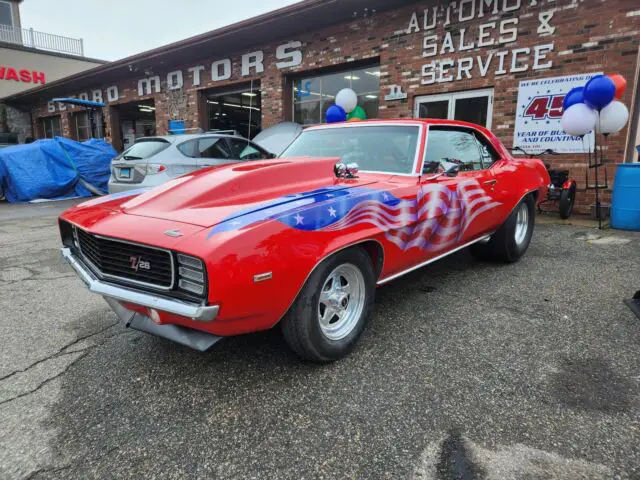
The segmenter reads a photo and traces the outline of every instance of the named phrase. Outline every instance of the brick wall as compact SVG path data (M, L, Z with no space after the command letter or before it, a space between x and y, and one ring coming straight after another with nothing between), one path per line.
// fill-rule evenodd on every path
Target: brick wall
M283 40L255 47L264 51L265 72L242 78L240 72L240 56L247 51L231 52L227 56L232 59L233 73L230 80L211 82L210 63L220 58L203 57L201 61L183 65L170 65L166 71L153 72L165 81L168 71L181 69L184 74L184 89L168 92L164 81L161 93L138 98L137 81L145 75L137 71L118 83L119 100L104 109L107 139L111 139L117 123L111 121L114 105L151 98L155 101L157 134L166 134L169 119L184 119L189 129L202 126L206 104L200 100L200 91L252 81L261 83L263 128L291 118L291 75L365 61L379 61L382 68L379 118L411 117L416 96L493 87L495 96L491 129L508 145L512 144L519 82L523 80L581 73L614 72L623 74L631 85L622 101L630 108L640 39L640 4L635 0L554 0L522 0L522 6L514 11L490 14L488 8L483 17L460 23L456 16L445 28L446 4L424 1L409 7L356 19L352 22L290 39L302 41L303 63L297 67L279 70L275 66L275 49ZM552 68L532 70L532 53L527 59L529 70L517 73L496 74L496 56L485 77L481 76L476 64L471 71L471 77L443 83L423 84L423 65L434 59L447 58L457 63L461 58L481 56L486 61L488 55L518 48L529 48L553 42L553 49L543 61L553 61ZM495 22L497 29L501 21L517 19L517 41L459 52L460 30L465 27L466 44L479 38L481 24ZM585 185L586 158L581 154L547 157L554 168L568 169L582 190ZM608 140L605 149L605 158L611 186L616 164L623 161L627 132L626 128ZM423 57L423 37L435 33L441 41L450 30L456 51L428 58ZM423 9L430 10L438 4L438 26L433 31L408 31L413 12L417 13L421 28ZM385 102L384 97L390 85L400 85L409 96L405 101ZM577 210L586 214L594 200L592 191L578 193ZM195 87L187 69L199 63L206 68L201 73L201 85ZM33 108L34 132L40 118L50 114L45 103ZM63 134L72 136L69 106L62 114ZM553 13L548 23L555 31L541 31L540 13ZM97 87L104 90L111 85L87 85L85 92ZM501 0L500 5L516 5L519 0ZM610 201L610 192L605 192L604 201ZM509 63L512 57L506 56L504 61Z

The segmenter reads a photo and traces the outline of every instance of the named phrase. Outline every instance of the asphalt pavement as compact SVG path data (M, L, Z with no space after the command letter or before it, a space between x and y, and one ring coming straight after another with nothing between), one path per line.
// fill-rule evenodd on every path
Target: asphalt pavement
M640 478L640 322L622 302L640 288L640 234L572 226L538 225L529 251L518 264L505 265L477 262L465 250L377 290L376 314L350 357L324 367L302 362L288 350L277 330L225 340L204 354L123 327L101 298L90 294L60 258L56 214L71 202L20 206L0 206L0 478L163 478L274 479L586 479Z

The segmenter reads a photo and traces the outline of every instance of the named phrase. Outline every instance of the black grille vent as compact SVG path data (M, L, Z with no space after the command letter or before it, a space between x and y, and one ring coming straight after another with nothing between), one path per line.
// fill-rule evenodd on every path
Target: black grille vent
M168 291L173 285L173 261L170 252L140 245L127 243L98 236L88 233L80 229L75 229L80 250L85 259L89 261L98 274L107 278L116 278L127 282L149 286Z

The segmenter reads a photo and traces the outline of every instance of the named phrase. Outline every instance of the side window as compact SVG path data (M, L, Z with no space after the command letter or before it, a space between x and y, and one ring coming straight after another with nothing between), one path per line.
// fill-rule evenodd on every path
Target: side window
M192 158L197 157L197 140L191 140L181 144L177 147L180 152L186 156Z
M198 153L201 158L224 159L231 159L233 156L228 146L222 137L212 137L208 138L203 138L198 141Z
M483 167L485 169L489 168L495 162L500 159L500 157L493 147L485 137L481 133L476 133L476 137L478 142L482 159Z
M459 165L461 171L471 171L483 169L482 157L479 145L473 133L467 130L449 129L440 129L431 127L428 133L423 173L435 173L445 165L449 163L454 163Z
M238 138L229 138L228 140L232 148L234 158L242 160L256 160L268 158L268 154L254 144Z

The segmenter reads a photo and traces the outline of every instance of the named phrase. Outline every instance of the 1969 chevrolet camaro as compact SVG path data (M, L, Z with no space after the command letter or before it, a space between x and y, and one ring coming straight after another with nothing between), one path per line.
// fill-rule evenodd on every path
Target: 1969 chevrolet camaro
M279 323L288 345L303 358L321 362L336 360L349 352L372 315L376 287L467 246L476 257L514 263L526 252L534 229L535 203L545 198L550 181L545 166L537 159L513 158L493 134L479 126L461 122L433 120L388 120L315 126L302 132L278 159L245 162L191 173L148 191L129 191L92 200L63 212L59 221L63 245L62 253L91 291L103 296L125 325L205 351L223 337L270 329Z

